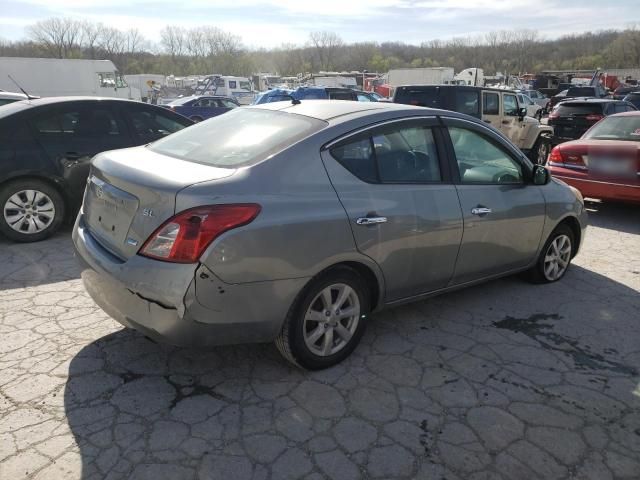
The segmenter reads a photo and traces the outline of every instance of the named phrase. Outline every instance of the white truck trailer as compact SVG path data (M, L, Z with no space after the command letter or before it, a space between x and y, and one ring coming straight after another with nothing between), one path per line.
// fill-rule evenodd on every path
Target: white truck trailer
M393 69L388 72L388 84L392 87L396 87L406 85L431 85L452 84L454 77L454 69L449 67L425 67L423 68L409 68Z
M18 90L15 84L9 77L10 76L30 95L43 97L58 96L94 96L124 98L135 98L123 77L112 62L107 60L61 59L9 57L0 57L0 89L14 91Z

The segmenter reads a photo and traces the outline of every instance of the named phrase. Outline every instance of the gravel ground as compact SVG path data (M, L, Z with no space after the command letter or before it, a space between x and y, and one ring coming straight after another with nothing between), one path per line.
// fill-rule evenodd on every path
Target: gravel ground
M436 479L585 479L640 478L640 212L637 207L591 204L591 225L583 249L562 283L534 287L517 278L508 278L374 315L362 343L351 358L331 370L309 373L290 367L270 344L200 350L179 349L156 344L110 320L84 292L73 255L68 231L46 242L27 245L10 244L0 238L0 479L79 479L304 479L411 478Z

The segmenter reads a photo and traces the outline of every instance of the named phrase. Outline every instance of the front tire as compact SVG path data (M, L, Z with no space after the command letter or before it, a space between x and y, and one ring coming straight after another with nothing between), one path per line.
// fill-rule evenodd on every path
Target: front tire
M45 182L35 179L19 179L7 183L0 187L0 232L11 240L24 243L41 241L53 235L60 227L63 221L65 213L65 205L61 194L53 187Z
M315 279L298 295L289 312L275 343L282 355L291 362L306 369L315 370L327 368L339 363L351 354L361 339L366 326L366 316L370 310L370 297L369 290L360 276L349 267L339 267L322 274Z
M540 254L535 266L529 272L529 279L534 283L552 283L561 279L566 273L568 269L575 250L575 240L573 232L567 225L563 224L557 227L551 234L547 240Z
M544 137L540 136L537 140L531 153L531 160L534 164L545 165L547 161L548 156L550 152L550 142Z

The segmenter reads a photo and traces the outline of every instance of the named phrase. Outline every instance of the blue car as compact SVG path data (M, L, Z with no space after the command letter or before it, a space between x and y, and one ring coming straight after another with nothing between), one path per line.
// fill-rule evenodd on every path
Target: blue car
M232 98L223 96L190 96L175 100L164 106L167 108L196 122L197 122L223 114L232 109L239 107L237 101Z
M312 86L306 87L299 87L295 90L281 89L270 90L260 95L254 102L254 104L259 104L291 100L293 99L298 100L327 99L356 101L373 102L379 101L371 93L347 88Z

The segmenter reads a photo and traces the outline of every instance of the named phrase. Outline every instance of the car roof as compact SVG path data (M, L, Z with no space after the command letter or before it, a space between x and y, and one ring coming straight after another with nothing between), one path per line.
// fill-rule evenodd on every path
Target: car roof
M500 92L504 92L514 94L523 92L521 90L517 92L515 89L509 88L499 88L478 86L466 85L416 85L409 84L405 85L397 86L396 90L406 88L426 89L429 88L456 89L464 89L469 90L469 89L485 91Z
M325 121L348 115L370 111L392 111L412 113L422 112L426 115L444 112L443 110L401 104L382 102L363 102L339 100L302 100L297 105L287 101L255 105L246 108L256 108L283 111L302 115ZM455 112L445 112L454 116L466 117Z
M615 115L611 115L608 117L630 116L640 116L640 110L633 110L631 111L624 112L613 114Z
M108 97L88 96L67 96L65 97L49 97L34 99L17 101L1 107L0 112L0 118L4 118L13 114L33 108L48 105L53 105L76 101L89 101L133 103L146 105L151 107L162 108L157 106L144 103L132 100Z
M622 100L611 99L603 98L581 97L573 98L561 102L562 105L565 105L575 103L627 103Z
M9 92L0 90L0 98L5 99L17 99L19 100L28 98L25 94L21 93Z

